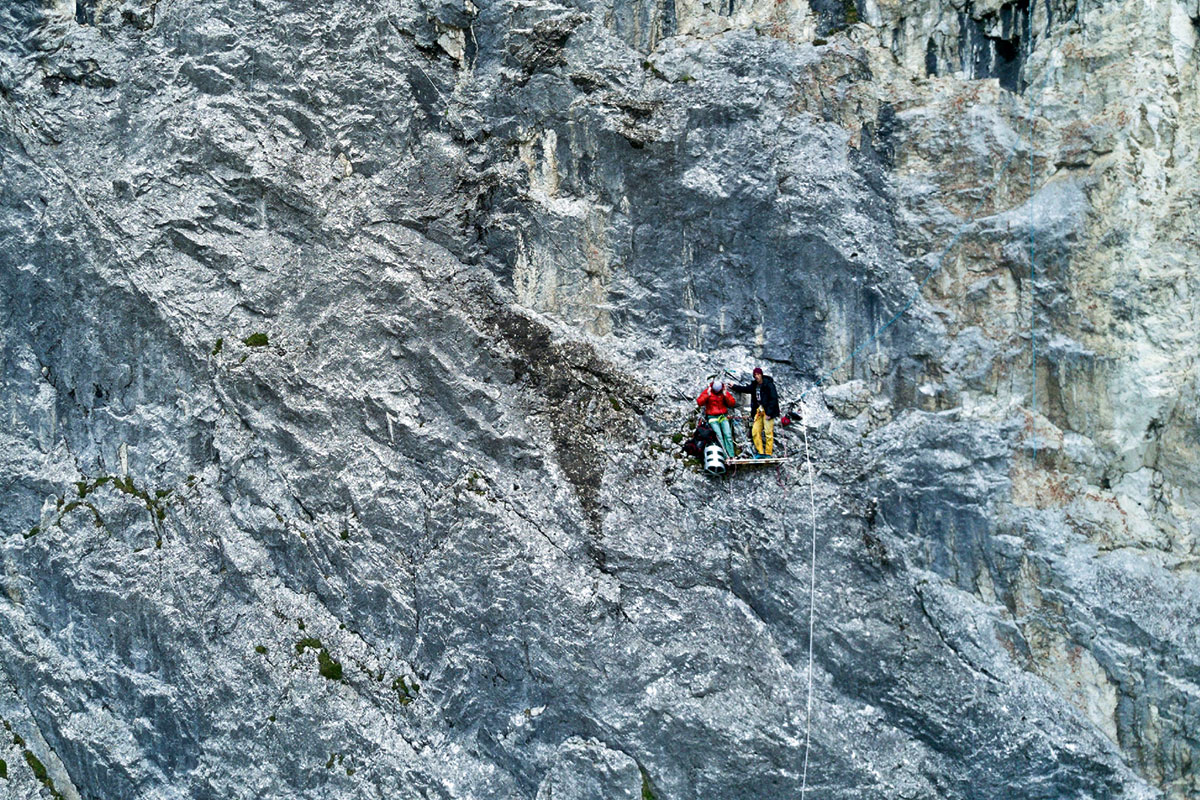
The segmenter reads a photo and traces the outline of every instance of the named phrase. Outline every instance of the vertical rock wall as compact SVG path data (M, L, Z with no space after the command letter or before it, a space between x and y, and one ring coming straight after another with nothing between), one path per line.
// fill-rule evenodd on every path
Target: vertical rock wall
M1 787L16 797L764 798L816 794L828 798L1185 798L1197 795L1200 451L1196 243L1196 2L1103 2L506 2L59 0L0 9L1 554L0 653ZM787 467L711 480L676 453L703 375L765 364L804 426L777 433Z

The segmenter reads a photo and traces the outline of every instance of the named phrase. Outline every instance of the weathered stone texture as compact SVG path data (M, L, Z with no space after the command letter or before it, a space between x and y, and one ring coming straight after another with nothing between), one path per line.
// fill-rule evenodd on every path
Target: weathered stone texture
M4 594L0 604L0 794L17 798L696 798L855 798L1187 798L1200 796L1200 322L1197 2L669 0L555 2L462 0L43 0L0 7L0 534ZM763 363L803 425L777 431L787 467L710 480L675 452L704 375Z

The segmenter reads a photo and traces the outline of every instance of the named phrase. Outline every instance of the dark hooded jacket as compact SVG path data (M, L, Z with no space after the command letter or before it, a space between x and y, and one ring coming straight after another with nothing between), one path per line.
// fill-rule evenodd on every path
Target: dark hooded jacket
M748 385L733 385L729 388L738 393L750 394L751 399L750 415L753 419L760 405L768 417L775 418L779 417L780 411L777 393L774 381L770 376L764 375L761 385L752 380Z

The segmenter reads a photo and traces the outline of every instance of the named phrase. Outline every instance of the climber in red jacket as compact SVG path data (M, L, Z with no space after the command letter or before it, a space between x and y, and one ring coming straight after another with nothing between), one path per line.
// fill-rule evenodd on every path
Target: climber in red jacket
M727 415L730 410L736 405L736 399L720 379L709 384L697 399L697 404L702 406L712 428L729 458L734 458L735 454L731 428Z

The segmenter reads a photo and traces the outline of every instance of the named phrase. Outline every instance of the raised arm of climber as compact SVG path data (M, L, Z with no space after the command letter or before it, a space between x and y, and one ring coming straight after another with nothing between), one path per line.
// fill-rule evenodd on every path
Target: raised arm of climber
M697 400L697 404L703 408L709 419L710 424L729 458L733 458L735 454L731 426L726 415L736 404L736 399L722 381L718 380L709 384L700 395Z
M761 367L756 367L753 372L753 379L751 383L743 385L734 385L730 387L734 392L751 394L752 436L757 457L771 456L773 452L773 437L774 421L780 414L777 392L774 381L770 376L765 375ZM765 444L762 438L765 431Z
M703 406L707 415L711 417L725 414L736 406L736 399L730 390L721 381L716 381L709 384L697 399L697 404Z

